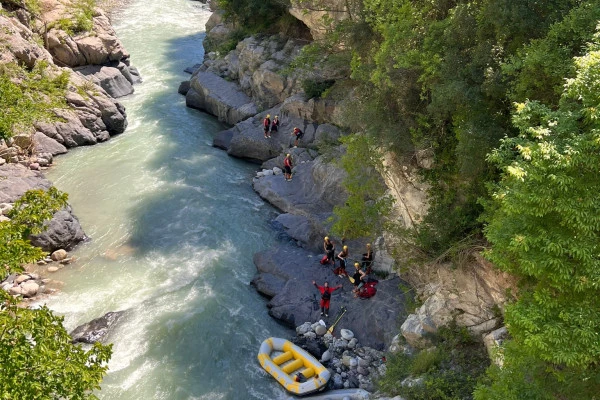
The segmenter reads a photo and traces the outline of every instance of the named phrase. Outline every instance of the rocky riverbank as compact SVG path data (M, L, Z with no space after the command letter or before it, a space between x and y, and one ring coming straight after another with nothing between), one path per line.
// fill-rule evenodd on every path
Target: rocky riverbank
M317 291L311 283L313 279L321 284L327 280L332 285L342 284L342 289L335 292L332 298L333 307L345 306L348 310L346 324L365 345L381 350L386 349L406 315L404 308L403 281L391 271L392 258L388 256L382 240L377 241L374 269L378 272L371 278L379 280L375 297L362 300L352 297L353 286L348 279L333 274L331 267L321 266L323 236L329 235L329 220L335 206L344 204L347 194L342 183L347 174L333 162L344 152L336 143L345 131L329 122L337 106L304 98L299 80L292 74L280 74L299 53L305 42L277 35L269 37L250 37L240 42L235 50L222 57L210 52L200 66L195 68L189 84L183 84L179 91L186 95L187 105L213 114L234 126L216 135L213 145L227 151L229 155L260 164L262 169L253 180L253 188L262 198L283 212L273 223L289 239L289 243L277 245L271 249L254 255L257 274L252 283L260 293L269 298L269 314L292 328L303 321L318 321ZM216 11L207 24L207 41L214 45L228 26ZM278 131L265 140L262 130L262 120L267 114L280 116L281 123ZM350 260L360 259L368 240L364 239L343 242L350 247ZM293 181L285 181L280 170L284 156L289 153L294 161ZM295 126L305 132L298 146L294 148L290 133ZM339 251L343 240L335 238ZM259 107L267 110L258 113ZM327 155L320 154L327 148Z
M306 42L291 38L261 35L244 39L227 55L212 51L228 40L233 28L217 10L207 24L206 55L202 64L193 67L191 81L182 83L179 92L185 95L187 105L210 113L233 126L215 136L214 146L226 150L229 155L260 164L261 169L253 180L253 189L264 199L282 212L273 222L273 226L289 239L288 243L254 255L257 274L252 283L260 293L269 298L269 315L290 326L320 319L310 280L329 281L333 286L341 282L343 289L332 296L332 304L345 306L349 309L346 326L366 345L379 349L399 350L403 341L412 349L432 346L430 337L453 320L492 348L502 339L502 305L508 300L507 291L515 283L510 276L498 272L478 254L457 268L448 264L434 263L423 268L409 268L405 276L423 305L410 315L404 310L404 291L408 286L396 275L394 261L388 254L388 247L395 239L386 233L375 239L375 267L379 282L376 297L359 301L349 296L351 285L346 279L335 276L330 269L320 265L323 236L329 235L333 207L345 204L347 196L342 184L345 174L334 162L345 150L335 144L346 133L340 116L351 95L335 100L308 98L303 92L300 78L287 69ZM395 217L408 228L416 226L427 211L427 185L420 183L418 169L431 169L433 161L430 153L423 151L415 155L412 162L400 162L390 154L384 154L387 171L383 177L395 202ZM314 12L292 8L289 12L306 24L314 38L322 36ZM267 115L281 117L280 129L269 139L264 139L261 123ZM341 238L334 238L337 244L343 243L349 246L352 260L363 252L366 239L343 242ZM282 179L281 168L285 154L290 154L294 163L293 181ZM292 147L289 134L295 126L306 132L298 147ZM327 78L335 79L335 72L331 72Z
M0 58L0 65L17 66L27 71L36 70L40 75L53 77L63 74L67 76L64 105L52 108L55 118L33 121L32 126L16 126L12 136L6 140L0 139L0 221L8 221L7 213L17 199L30 189L49 189L53 184L45 178L42 171L51 166L55 156L66 153L69 148L99 143L125 131L127 124L125 109L115 98L132 93L134 84L140 81L138 71L130 65L129 55L117 37L104 11L98 7L91 10L90 29L75 33L67 27L77 6L67 0L42 0L39 15L9 2L0 1L0 42L7 44ZM30 298L43 293L51 280L47 275L75 260L66 253L87 238L71 206L56 213L45 226L45 231L30 238L32 244L53 254L34 265L26 266L27 273L20 276L12 275L0 284L8 292ZM44 30L44 40L40 40L39 33ZM115 6L124 2L111 2L111 6Z

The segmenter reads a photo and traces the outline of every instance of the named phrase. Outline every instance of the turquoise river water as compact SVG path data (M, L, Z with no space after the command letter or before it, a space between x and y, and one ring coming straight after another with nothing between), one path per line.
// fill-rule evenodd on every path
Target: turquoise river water
M86 232L92 239L75 250L76 262L51 276L64 283L62 290L48 300L48 305L64 317L68 330L110 311L127 310L108 340L114 344L110 370L97 394L102 399L280 399L286 397L279 385L261 370L256 358L259 345L268 336L289 336L291 332L268 317L264 301L249 284L255 272L252 257L254 252L267 248L277 239L269 224L276 212L253 192L250 183L256 167L228 157L226 153L211 146L214 134L223 128L215 118L185 107L185 98L177 93L178 83L189 78L182 69L203 60L204 25L211 13L199 2L188 0L134 0L113 18L115 28L144 79L134 94L120 100L127 108L129 126L126 132L100 145L76 149L57 159L48 176L58 188L69 193L70 201Z

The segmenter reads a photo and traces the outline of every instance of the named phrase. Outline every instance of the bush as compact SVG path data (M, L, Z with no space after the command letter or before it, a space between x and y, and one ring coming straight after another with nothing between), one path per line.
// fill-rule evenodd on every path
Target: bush
M379 389L388 395L394 396L399 395L409 400L450 400L469 399L478 380L489 364L487 354L481 343L475 341L465 328L460 328L453 324L449 327L440 329L434 340L437 347L422 351L415 356L399 354L388 357L386 375L377 382ZM411 386L404 380L408 378L413 380Z
M305 79L302 83L303 89L308 98L320 98L324 92L328 89L332 87L336 80L320 80L322 81L311 79Z
M48 67L47 62L38 62L31 72L30 72L14 63L0 65L0 99L2 99L3 110L0 114L0 138L7 139L19 132L26 132L32 129L34 123L56 119L52 109L66 107L65 94L69 79L69 73L64 71L56 76Z

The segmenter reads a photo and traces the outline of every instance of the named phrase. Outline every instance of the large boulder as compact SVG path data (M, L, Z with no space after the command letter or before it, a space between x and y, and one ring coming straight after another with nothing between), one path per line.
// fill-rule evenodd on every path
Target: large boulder
M48 48L53 57L62 64L70 67L74 67L88 65L100 65L116 61L121 61L128 62L129 54L125 49L113 29L107 16L99 9L95 9L93 20L93 27L90 32L86 32L73 36L59 29L59 24L57 28L50 29L47 35L48 44ZM70 17L67 15L61 15L53 14L58 18Z
M76 70L83 75L91 79L95 83L104 89L111 97L116 98L122 97L130 94L134 92L133 84L121 71L119 68L106 66L90 65Z
M106 337L110 330L126 312L124 311L118 311L116 312L108 312L103 316L81 325L74 329L70 334L73 343L85 343L92 344L98 342L102 342Z
M317 153L312 151L305 157L300 153L307 149L314 150L324 143L335 144L342 135L342 131L331 124L316 124L300 118L292 117L282 113L278 106L269 110L253 116L216 135L213 141L214 146L227 150L228 154L234 157L245 159L252 162L263 163L263 168L281 167L285 153L289 152L301 157L298 161L306 161L314 158ZM280 122L279 131L271 133L271 138L265 139L262 124L266 115L270 115L272 120L278 114ZM293 149L294 137L290 135L295 126L303 131L304 135L300 141L298 149ZM269 163L270 159L275 163Z
M189 91L186 96L186 105L189 107L200 109L218 117L220 120L232 125L258 113L258 109L252 101L235 83L227 81L219 76L209 72L198 72L192 77Z
M318 321L321 317L318 303L320 296L317 290L312 284L312 280L316 280L321 286L325 280L332 286L343 285L332 294L330 315L327 322L332 323L335 315L341 306L345 306L348 310L340 324L345 328L350 329L363 345L382 349L390 344L399 321L405 318L404 297L400 287L404 283L397 277L386 280L381 280L377 286L377 293L374 297L364 300L353 297L352 291L354 287L347 278L341 278L332 274L330 267L322 266L318 261L321 256L291 244L283 244L275 248L254 254L254 262L259 272L252 282L262 294L271 298L268 304L270 315L288 326L295 327L306 321Z
M56 140L40 132L36 132L33 136L33 154L42 154L49 153L54 156L59 154L63 154L67 152L67 148Z
M347 194L341 183L346 175L345 171L331 163L326 162L322 156L312 161L305 162L295 166L293 170L293 180L288 182L280 176L264 176L253 180L253 188L262 198L284 212L307 216L329 214L335 205L343 204L347 198Z
M65 209L55 213L52 219L44 225L45 229L41 234L31 236L30 239L33 245L41 248L46 251L51 252L58 249L71 249L77 244L83 241L87 238L76 216L73 215L69 206Z
M83 77L77 74L71 74L69 87L65 97L70 108L59 109L54 112L62 119L54 122L37 122L35 126L37 130L62 145L68 148L84 145L90 145L107 140L113 135L123 133L127 126L126 114L124 107L113 99L101 88L95 85L89 86L89 82ZM52 147L60 151L62 150L53 143Z

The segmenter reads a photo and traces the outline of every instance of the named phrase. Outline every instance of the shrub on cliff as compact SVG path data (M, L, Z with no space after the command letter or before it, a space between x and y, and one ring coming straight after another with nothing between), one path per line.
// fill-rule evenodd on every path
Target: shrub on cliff
M50 220L55 212L66 206L67 202L67 195L52 187L47 192L39 189L26 192L20 199L16 201L13 208L9 213L9 221L0 222L0 282L9 274L22 271L22 264L34 262L43 258L47 254L39 248L33 246L28 239L30 235L40 233L43 229L44 222Z
M0 96L2 107L2 113L0 113L0 138L7 139L17 133L24 132L30 132L35 122L39 122L57 119L52 109L66 107L65 95L69 79L69 73L65 71L59 72L50 70L47 62L39 61L32 70L28 71L15 63L0 64Z

